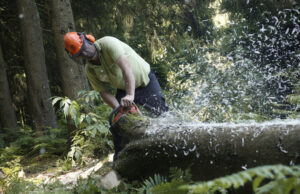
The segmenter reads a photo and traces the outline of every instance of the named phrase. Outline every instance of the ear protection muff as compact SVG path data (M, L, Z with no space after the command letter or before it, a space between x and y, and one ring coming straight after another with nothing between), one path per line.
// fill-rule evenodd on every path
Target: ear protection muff
M84 34L84 37L88 40L93 43L95 42L95 37L89 34Z

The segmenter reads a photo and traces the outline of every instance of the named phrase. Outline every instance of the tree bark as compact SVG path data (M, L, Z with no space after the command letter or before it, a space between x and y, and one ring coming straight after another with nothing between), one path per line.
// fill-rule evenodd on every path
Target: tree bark
M9 86L6 72L6 68L7 66L5 61L3 57L2 47L0 42L0 119L1 127L4 129L9 129L14 130L18 127L17 122L15 111L13 107L12 102Z
M31 108L30 112L32 119L32 126L37 130L42 130L49 127L55 127L57 126L53 108L50 99L51 95L48 81L48 77L46 69L45 58L45 54L43 44L42 32L41 31L39 14L37 8L36 4L34 0L17 0L17 4L19 15L22 35L23 43L23 50L25 67L28 90L29 99Z
M76 98L79 91L82 90L88 90L89 88L88 82L85 73L83 64L79 61L77 63L68 56L64 48L64 35L68 32L75 31L75 27L71 5L70 0L62 0L58 1L50 1L50 5L52 14L51 13L52 19L52 29L53 29L56 48L56 55L60 71L60 75L62 83L62 88L64 95L72 99Z
M149 120L141 120L134 117L123 116L112 128L122 136L122 151L119 153L118 158L115 162L115 168L122 176L132 180L140 179L152 176L156 173L163 174L167 174L170 167L178 167L182 169L190 168L194 180L207 180L237 172L244 169L263 165L276 164L282 164L289 165L300 164L300 121L282 123L242 124L206 124L196 123L192 124L173 121L164 124L149 122Z

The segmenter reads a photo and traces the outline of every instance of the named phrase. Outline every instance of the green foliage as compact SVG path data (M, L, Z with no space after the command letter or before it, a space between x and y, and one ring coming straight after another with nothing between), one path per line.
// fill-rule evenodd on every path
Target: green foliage
M299 33L295 33L299 28L298 22L299 14L297 8L300 5L295 4L295 8L291 9L283 9L273 10L275 5L261 9L257 15L260 18L248 18L242 15L237 16L236 21L239 22L232 25L227 30L235 34L234 38L229 38L231 44L241 46L243 51L239 53L242 59L249 59L253 62L249 71L257 74L257 84L254 84L257 89L256 93L260 93L259 99L255 100L259 103L253 107L261 114L271 117L275 117L286 118L291 112L289 111L295 111L295 106L288 101L287 97L290 95L300 95L297 91L297 83L299 83L299 74L297 72L299 61L298 53L299 43L295 40L299 39ZM228 57L232 57L234 61L236 60L231 47L223 51ZM245 12L253 9L253 7L249 7ZM236 67L240 68L241 64ZM264 6L264 3L260 8Z
M143 183L139 189L138 188L138 193L150 193L148 194L157 193L168 193L181 194L186 192L182 190L179 187L184 184L186 184L190 182L192 177L189 169L183 170L176 167L171 167L170 170L169 175L170 176L166 177L156 174L152 177L150 177L143 181Z
M190 172L190 169L189 168L185 170L183 170L179 168L175 167L171 167L170 169L170 173L169 178L172 180L182 180L184 182L188 182L192 180L192 176Z
M181 180L172 180L172 181L165 183L163 183L154 187L151 189L151 193L156 194L185 194L188 192L180 188L181 186L186 183Z
M150 194L151 193L151 189L156 186L164 183L167 181L165 177L164 177L160 175L156 174L152 177L154 178L150 177L149 178L143 181L143 184L141 188L140 187L138 191L139 193L143 193Z
M42 185L38 186L19 178L13 178L8 185L4 186L6 193L18 193L22 190L22 193L30 193L33 191L40 193L101 193L122 194L129 193L170 194L203 193L228 193L228 190L232 191L237 190L242 187L247 183L252 183L253 192L258 194L267 193L273 194L282 193L282 194L297 193L300 191L300 166L268 165L270 166L262 166L250 169L212 180L211 181L194 183L191 180L191 176L188 169L184 171L177 168L171 168L169 176L166 177L156 174L152 177L148 178L138 185L136 182L134 187L132 184L123 182L117 187L109 190L102 186L99 175L88 176L88 179L79 179L74 187L70 190L58 182L46 185Z
M39 185L39 186L31 182L25 180L21 178L14 178L8 183L10 184L5 185L3 188L5 192L3 193L12 194L20 194L18 193L27 194L35 193L42 194L71 194L74 193L65 188L65 185L63 185L58 181L45 185Z
M169 181L167 182L163 182L160 184L155 185L151 188L150 193L156 194L165 193L179 194L183 194L187 193L186 190L184 190L180 188L182 185L190 183L192 179L192 177L190 173L190 169L186 169L184 172L183 170L176 167L172 167L171 169L170 167L170 173L168 179Z
M87 193L91 194L95 193L116 194L120 194L137 193L137 189L130 184L129 183L121 182L119 186L112 189L107 189L102 185L100 181L100 177L97 175L92 175L94 176L90 176L86 179L79 179L76 184L72 190L72 193L78 194Z
M2 168L1 166L1 169L5 175L7 177L11 179L14 179L18 177L18 174L22 168L21 164L20 163L20 158L15 158L17 159L7 162L6 165L8 167L3 166Z
M87 193L94 194L99 193L103 193L103 192L108 190L106 189L102 186L100 182L100 178L93 178L89 176L87 179L82 179L80 178L75 186L72 190L72 192L76 194Z
M184 41L179 40L180 49L177 49L175 53L168 52L166 58L171 65L171 69L168 74L169 93L168 97L171 105L181 116L187 117L191 120L198 120L206 122L238 122L242 120L252 120L259 121L268 120L276 118L299 117L298 106L295 102L299 95L298 87L299 79L299 74L297 72L299 61L298 53L299 43L295 40L299 39L299 33L295 33L299 28L298 24L299 12L295 9L284 9L273 13L266 11L259 14L263 20L257 20L257 18L245 18L241 15L236 16L235 20L227 28L215 29L213 32L215 38L206 38L206 40L198 40L185 36Z
M262 1L264 2L257 0L246 1L232 0L224 0L221 2L221 6L222 10L230 12L231 14L232 19L241 15L249 20L249 22L252 22L253 20L257 20L261 19L261 14L267 10L272 12L276 12L279 9L288 9L292 8L295 3L296 2L290 1L284 1L268 0Z
M72 160L68 159L70 158L65 157L64 159L58 159L56 162L56 166L59 172L60 171L66 171L72 168Z
M21 128L18 134L12 134L18 138L13 142L9 143L5 143L3 148L0 148L1 149L0 156L0 164L2 164L8 161L16 159L18 156L23 155L24 155L29 152L34 145L34 140L32 131L30 127L23 127L25 128ZM13 135L11 134L5 134L4 137L6 139L5 135Z
M210 181L197 183L192 185L185 185L180 188L190 191L188 193L215 193L217 192L226 193L229 188L237 189L243 186L248 182L252 182L252 188L255 193L281 193L288 194L292 192L296 193L300 192L300 166L295 166L291 167L280 165L272 165L268 166L263 166L250 169L212 180Z
M12 180L11 180L9 184L10 185L5 185L4 189L5 193L12 194L22 193L27 194L31 193L34 189L35 187L34 185L27 182L22 179L16 178Z
M40 159L47 158L56 157L66 152L67 150L65 145L67 140L66 138L66 130L60 129L51 129L45 130L43 135L37 137L30 127L24 127L26 128L21 128L17 135L17 139L13 142L12 142L4 148L1 148L0 157L0 166L7 166L7 162L11 162L17 159L22 163L28 161L32 161L36 159L42 160Z
M20 129L17 139L1 150L0 155L0 170L5 174L5 179L0 178L0 186L4 188L9 193L20 193L21 190L23 194L24 193L30 193L34 189L31 183L27 183L18 176L25 173L30 173L35 172L42 169L49 168L49 161L46 159L50 158L57 157L67 151L65 144L66 144L66 140L64 137L64 131L57 129L52 129L46 130L44 136L37 137L36 138L30 127ZM47 165L43 164L42 159L47 161Z
M72 144L69 152L67 156L71 162L73 167L76 163L84 164L83 156L91 156L93 157L95 153L99 155L107 154L112 148L113 144L111 139L111 135L108 129L109 128L109 124L107 119L107 115L109 115L109 110L108 106L103 104L100 100L99 92L93 91L82 91L79 92L77 101L73 100L73 101L66 97L54 97L52 101L53 106L58 106L59 110L63 113L65 119L70 118L73 122L76 128L72 138Z

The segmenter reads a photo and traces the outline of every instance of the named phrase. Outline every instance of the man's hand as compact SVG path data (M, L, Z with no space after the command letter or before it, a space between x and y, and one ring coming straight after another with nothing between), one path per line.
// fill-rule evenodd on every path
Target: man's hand
M134 96L132 95L126 95L126 96L122 98L120 103L122 107L123 106L126 107L130 107L134 100Z

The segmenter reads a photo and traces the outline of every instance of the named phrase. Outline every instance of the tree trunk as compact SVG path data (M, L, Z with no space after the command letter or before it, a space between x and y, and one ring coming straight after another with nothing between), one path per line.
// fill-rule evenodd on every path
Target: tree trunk
M6 64L3 55L1 43L0 44L0 119L1 127L4 129L10 129L14 130L18 127L17 122L16 116L12 103L12 101L9 86L6 71Z
M64 95L72 99L76 99L77 95L80 90L88 90L89 88L87 79L84 70L83 64L79 62L77 63L68 56L64 48L64 34L71 31L75 31L75 27L71 5L69 0L61 0L59 1L50 1L50 5L52 14L51 13L52 19L52 27L54 34L56 49L56 54L60 70L60 74L62 83L62 88Z
M165 121L154 123L147 120L140 120L134 117L125 116L112 128L122 136L122 150L119 154L115 164L115 168L122 176L132 180L152 176L156 173L167 174L170 167L178 167L182 169L190 168L194 180L207 180L221 176L227 175L244 169L262 165L277 164L282 164L289 165L300 164L300 121L278 123L246 124L212 124L194 123L194 124Z
M29 99L31 108L30 112L32 119L32 124L34 129L41 130L50 127L56 127L56 121L53 108L50 99L51 95L48 81L48 77L46 69L45 58L45 54L43 44L42 32L41 31L39 14L37 8L36 4L34 0L17 0L17 3L20 21L22 35L23 41L23 50L25 67L28 90Z

